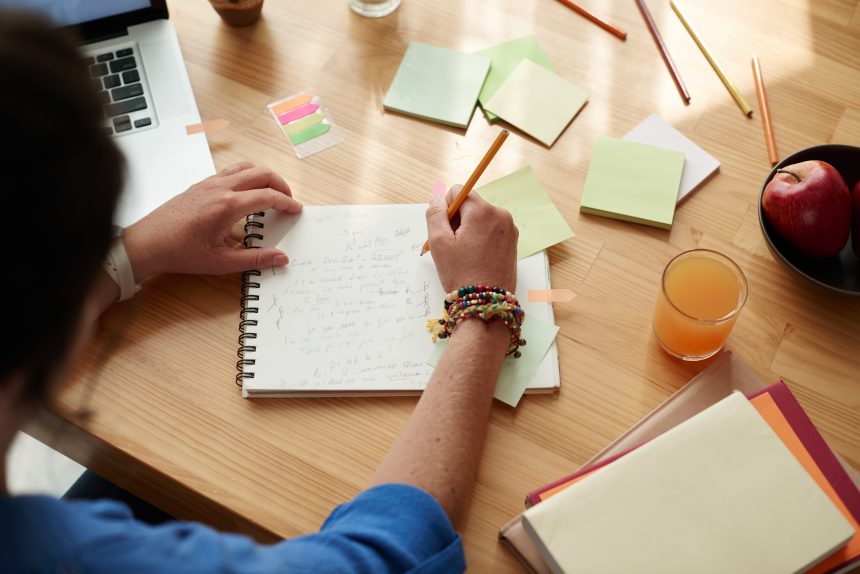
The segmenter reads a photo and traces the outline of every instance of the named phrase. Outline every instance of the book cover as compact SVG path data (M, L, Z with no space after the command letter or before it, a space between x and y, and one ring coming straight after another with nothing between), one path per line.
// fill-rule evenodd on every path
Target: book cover
M854 534L854 529L742 393L734 393L690 419L524 513L524 527L540 547L554 572L613 572L650 571L658 572L801 572L846 543Z
M719 356L713 363L682 387L650 413L589 460L576 472L533 491L528 495L527 506L540 502L540 495L580 474L582 470L597 469L596 464L606 461L660 434L737 389L752 398L763 393L764 385L746 364L728 350ZM767 390L773 391L774 400L780 405L780 410L787 404L784 413L791 424L798 420L805 420L812 428L812 434L820 440L819 448L813 447L813 441L808 441L809 432L798 426L795 431L813 455L819 452L828 452L855 489L860 488L860 475L829 449L788 388L783 385L776 385ZM522 526L522 514L516 516L501 528L499 534L500 540L532 574L549 574L551 570ZM843 572L854 566L860 566L860 558L854 557L829 572ZM822 462L820 467L824 470L833 466ZM801 417L791 414L793 410L801 413ZM850 495L847 499L849 505L853 504ZM838 477L839 473L828 471ZM840 494L847 489L841 487Z

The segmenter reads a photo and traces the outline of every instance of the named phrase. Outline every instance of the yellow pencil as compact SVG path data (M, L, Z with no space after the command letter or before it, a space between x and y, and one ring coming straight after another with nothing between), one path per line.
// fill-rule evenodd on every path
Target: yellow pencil
M501 146L507 138L509 134L508 129L503 129L498 135L485 155L452 202L448 207L447 214L449 221L454 217L480 177ZM430 250L429 239L423 245L420 255L422 256Z
M676 0L670 0L670 5L688 32L700 49L745 115L751 118L753 113L752 109L734 85L728 78L725 73L717 62L713 54L703 43L691 26L675 1Z

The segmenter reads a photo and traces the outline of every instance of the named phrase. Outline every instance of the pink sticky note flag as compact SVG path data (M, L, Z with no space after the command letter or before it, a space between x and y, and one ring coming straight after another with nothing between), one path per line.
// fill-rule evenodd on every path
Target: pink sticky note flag
M319 109L319 104L306 104L304 105L278 116L278 120L281 125L285 125L315 112Z

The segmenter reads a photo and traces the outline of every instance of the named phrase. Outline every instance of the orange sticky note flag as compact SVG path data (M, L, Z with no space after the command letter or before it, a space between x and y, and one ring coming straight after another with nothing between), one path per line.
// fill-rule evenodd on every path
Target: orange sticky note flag
M272 112L277 116L285 113L292 109L309 103L313 99L313 95L305 93L303 93L277 104L271 107Z
M230 125L229 121L225 119L217 119L209 121L186 126L186 131L187 135L216 131L219 130L224 129Z

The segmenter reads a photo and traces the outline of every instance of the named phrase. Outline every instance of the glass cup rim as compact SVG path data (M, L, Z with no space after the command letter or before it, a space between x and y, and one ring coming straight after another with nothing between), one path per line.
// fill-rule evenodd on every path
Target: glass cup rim
M716 250L704 248L696 248L681 252L674 256L665 266L661 278L661 290L665 299L671 308L676 312L687 318L700 323L713 324L717 324L725 322L738 314L745 304L748 293L748 283L745 275L740 267L732 258ZM666 274L675 261L686 255L692 254L697 252L708 253L715 255L727 261L736 272L742 286L740 300L734 309L729 313L722 317L715 319L704 319L693 316L683 311L677 307L671 299L666 291Z

